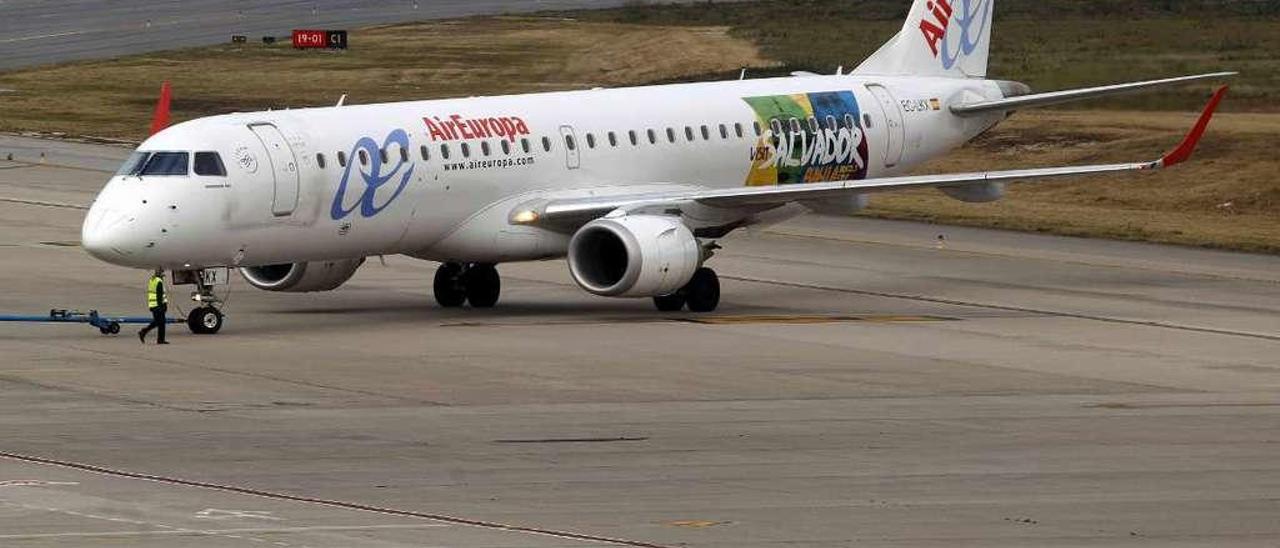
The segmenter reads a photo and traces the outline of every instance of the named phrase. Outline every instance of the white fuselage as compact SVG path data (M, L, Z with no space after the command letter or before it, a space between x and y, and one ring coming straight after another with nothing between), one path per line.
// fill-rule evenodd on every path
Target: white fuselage
M680 187L718 188L876 177L898 173L960 145L1003 119L1003 114L963 118L950 114L948 104L1002 97L995 82L980 79L836 76L782 78L239 113L198 119L170 127L141 144L139 152L216 152L226 175L198 175L193 167L183 175L116 175L94 202L83 227L83 246L102 260L133 267L187 269L224 265L247 266L403 253L427 259L493 263L563 256L571 234L509 222L512 208L531 200L657 191ZM708 226L734 221L706 218Z

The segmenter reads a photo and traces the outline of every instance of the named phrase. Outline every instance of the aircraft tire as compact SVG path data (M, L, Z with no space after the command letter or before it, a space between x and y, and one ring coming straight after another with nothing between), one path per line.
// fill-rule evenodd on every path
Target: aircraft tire
M669 295L659 296L654 296L653 301L655 306L659 311L666 312L672 312L679 311L685 306L686 302L685 296L681 293L677 292Z
M695 273L683 290L687 306L689 311L698 313L714 311L718 305L720 297L720 287L717 274L711 268L701 267Z
M190 331L194 334L215 334L219 332L224 322L224 316L218 309L210 306L196 308L190 311L187 318L187 324Z
M434 296L439 305L446 308L458 307L466 302L467 294L462 278L463 269L461 264L455 263L442 263L436 271L433 284Z
M471 306L477 308L492 308L499 300L501 289L501 280L494 264L476 264L467 269L464 278L466 297Z

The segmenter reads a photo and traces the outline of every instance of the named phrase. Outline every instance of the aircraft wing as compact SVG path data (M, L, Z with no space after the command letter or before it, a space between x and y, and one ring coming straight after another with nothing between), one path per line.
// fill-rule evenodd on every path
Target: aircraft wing
M1231 76L1237 72L1218 72L1213 73L1087 88L1016 96L1007 98L955 105L950 107L951 112L959 116L970 116L995 111L1010 111L1022 108L1040 107L1093 98L1135 92L1149 88L1183 83L1187 82Z
M777 206L803 200L820 200L842 195L889 191L921 187L959 186L999 182L1032 180L1120 172L1156 170L1186 161L1197 146L1228 87L1219 88L1204 109L1196 123L1186 135L1178 147L1156 160L1130 163L1040 168L933 175L906 176L801 184L713 189L692 188L666 192L656 192L583 198L537 200L517 206L511 213L509 219L514 224L539 225L576 225L618 210L629 211L675 209L694 204L718 208L761 206Z

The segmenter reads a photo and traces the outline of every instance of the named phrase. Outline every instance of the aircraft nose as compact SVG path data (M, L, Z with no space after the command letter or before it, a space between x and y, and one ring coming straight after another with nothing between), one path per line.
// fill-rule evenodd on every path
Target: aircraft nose
M130 220L125 212L102 204L95 204L90 210L82 226L81 237L81 244L84 250L97 259L122 266L135 266L130 259L136 260L137 251L130 244L128 236Z

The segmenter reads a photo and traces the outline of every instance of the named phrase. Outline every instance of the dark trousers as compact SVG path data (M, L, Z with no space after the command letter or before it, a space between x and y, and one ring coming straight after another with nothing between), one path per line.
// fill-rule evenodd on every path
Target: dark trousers
M157 342L165 342L165 330L167 306L162 306L150 308L152 315L152 321L140 331L143 338L154 328L158 330Z

